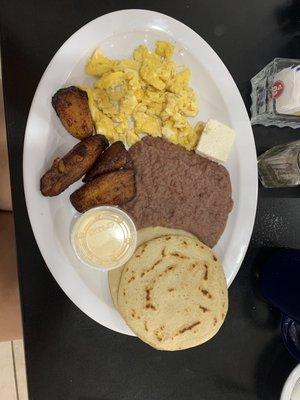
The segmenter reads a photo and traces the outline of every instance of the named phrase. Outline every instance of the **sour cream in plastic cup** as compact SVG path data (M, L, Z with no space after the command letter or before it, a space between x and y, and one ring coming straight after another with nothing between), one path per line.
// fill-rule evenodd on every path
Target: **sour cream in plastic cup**
M90 209L76 218L71 231L71 243L76 255L83 264L97 270L106 271L120 267L126 263L131 257L136 249L137 235L136 229L134 223L127 213L117 207L107 206L101 206Z

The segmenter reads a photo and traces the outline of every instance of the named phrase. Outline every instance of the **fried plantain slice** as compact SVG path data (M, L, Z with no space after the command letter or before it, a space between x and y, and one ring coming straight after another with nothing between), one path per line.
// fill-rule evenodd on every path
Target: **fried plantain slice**
M74 86L69 87L58 90L52 98L52 105L66 130L73 136L79 139L83 139L93 134L94 130L93 122L88 103L88 97L86 92Z
M131 158L123 143L121 141L117 141L104 151L98 158L95 163L85 176L82 182L88 182L101 175L110 172L118 170L122 168L127 169L131 169L133 166Z
M107 139L101 135L97 135L86 138L77 144L62 158L56 158L53 162L52 167L41 177L40 186L41 193L45 196L55 196L63 192L66 188L79 179L80 179L93 164L97 158L104 150L108 145Z
M87 183L70 195L70 200L75 209L80 212L84 212L93 207L101 205L121 205L129 201L134 197L136 192L135 185L134 169L122 170L115 171L102 175Z

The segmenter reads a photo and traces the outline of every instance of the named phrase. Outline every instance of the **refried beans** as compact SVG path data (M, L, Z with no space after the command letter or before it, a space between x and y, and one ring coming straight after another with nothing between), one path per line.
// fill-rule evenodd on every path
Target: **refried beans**
M196 154L192 151L188 151L163 139L146 136L140 141L131 147L129 151L133 161L136 175L136 197L122 207L133 217L138 229L150 226L159 226L172 228L183 229L197 236L202 242L211 247L217 243L224 230L228 217L233 205L231 194L231 186L229 174L225 167Z

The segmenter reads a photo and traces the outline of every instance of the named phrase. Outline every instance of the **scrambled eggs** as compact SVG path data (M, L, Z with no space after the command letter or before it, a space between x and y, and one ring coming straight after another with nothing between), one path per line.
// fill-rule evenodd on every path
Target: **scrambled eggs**
M173 44L162 41L156 41L155 52L150 52L144 44L139 46L134 50L132 59L118 60L113 60L106 57L98 50L93 53L86 65L86 73L97 78L94 88L89 87L85 88L88 94L90 108L97 132L105 135L110 142L121 140L130 146L140 139L145 133L154 137L164 137L176 144L180 144L189 150L194 149L198 141L202 126L198 124L193 128L188 121L187 117L195 116L198 111L197 99L194 90L188 86L191 74L188 68L180 68L171 60L174 50Z

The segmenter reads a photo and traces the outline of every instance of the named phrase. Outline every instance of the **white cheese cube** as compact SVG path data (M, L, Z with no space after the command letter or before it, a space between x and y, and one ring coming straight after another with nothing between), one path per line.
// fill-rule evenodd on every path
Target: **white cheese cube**
M231 148L234 142L235 136L235 131L227 126L213 119L209 119L205 126L198 143L195 152L204 157L208 158L214 161L222 163L226 162Z

